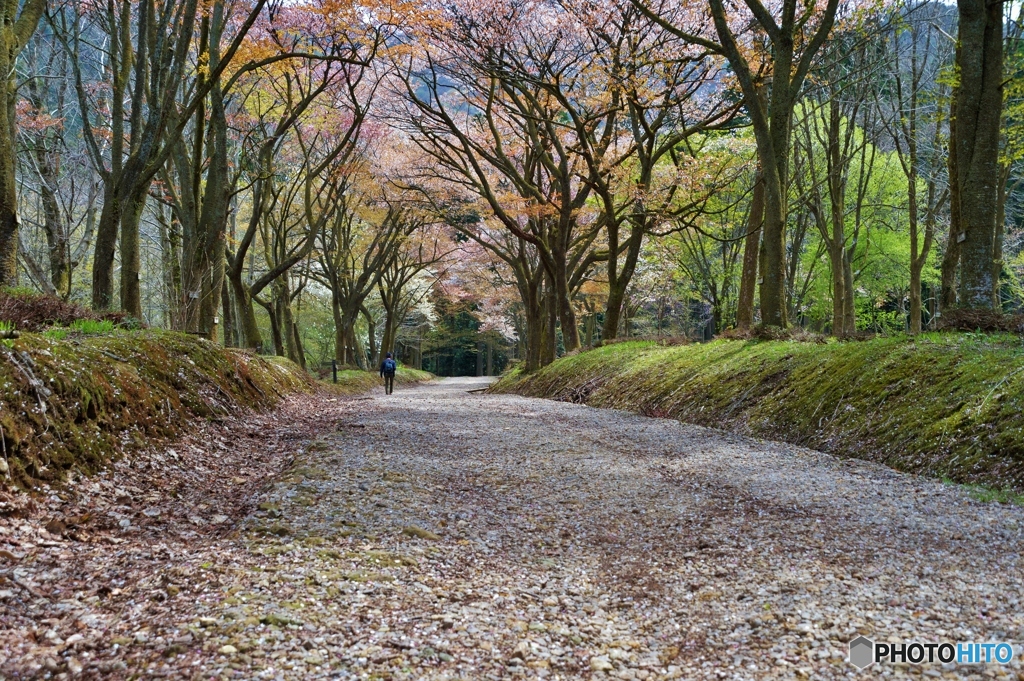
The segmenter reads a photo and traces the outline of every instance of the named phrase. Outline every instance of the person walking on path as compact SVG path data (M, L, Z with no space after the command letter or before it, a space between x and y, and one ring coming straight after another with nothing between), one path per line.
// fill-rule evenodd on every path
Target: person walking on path
M391 352L388 352L380 367L380 376L384 379L386 394L390 395L393 391L394 381L397 365Z

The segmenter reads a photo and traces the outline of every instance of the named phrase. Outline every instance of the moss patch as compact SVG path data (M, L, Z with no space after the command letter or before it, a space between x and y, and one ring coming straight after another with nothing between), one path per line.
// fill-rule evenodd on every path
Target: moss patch
M962 333L874 339L862 342L813 343L722 340L700 345L666 347L650 342L618 343L561 359L530 376L511 372L490 390L623 409L790 442L841 455L876 461L901 470L1000 489L1024 491L1024 344L1018 336Z
M90 474L123 451L177 435L194 418L217 420L244 410L271 408L284 394L315 389L315 383L301 369L286 360L270 359L223 347L185 334L157 331L139 331L57 339L26 332L9 347L0 348L0 452L9 470L7 480L23 487L38 481L58 481L71 468Z

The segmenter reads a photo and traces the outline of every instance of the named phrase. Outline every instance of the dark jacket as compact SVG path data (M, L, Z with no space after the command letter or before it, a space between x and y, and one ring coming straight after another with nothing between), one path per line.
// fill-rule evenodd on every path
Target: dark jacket
M392 358L387 358L381 363L380 370L380 376L383 377L386 375L390 375L393 376L396 372L393 370L389 372L385 370L385 363ZM397 362L395 362L395 366L397 367ZM394 362L393 358L391 361Z

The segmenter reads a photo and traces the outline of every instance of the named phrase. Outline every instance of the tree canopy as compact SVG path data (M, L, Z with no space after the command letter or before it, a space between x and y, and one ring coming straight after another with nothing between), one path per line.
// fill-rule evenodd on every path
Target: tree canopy
M371 368L389 350L408 363L448 372L489 372L515 359L533 371L561 354L621 337L681 335L706 338L733 328L795 326L842 337L863 332L920 332L962 312L1013 313L1021 308L1021 20L1012 7L964 0L955 6L917 0L867 5L838 0L812 4L657 0L529 0L238 2L232 0L41 4L28 0L7 21L10 125L0 125L0 284L25 288L236 346L284 355L314 370L331 361Z

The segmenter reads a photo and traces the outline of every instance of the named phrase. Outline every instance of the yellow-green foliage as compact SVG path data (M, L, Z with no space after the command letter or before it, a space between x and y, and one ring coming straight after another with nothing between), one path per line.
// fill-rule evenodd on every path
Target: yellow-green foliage
M268 408L289 392L314 390L314 383L306 373L290 362L223 348L211 342L188 335L156 330L56 339L33 333L24 334L8 348L0 348L0 426L2 433L1 454L10 472L0 478L25 486L36 480L56 480L71 467L89 473L103 465L124 447L139 446L153 438L173 437L193 418L216 419L246 408Z
M492 390L581 402L594 406L619 408L795 443L841 455L877 461L902 470L1002 488L1024 490L1024 344L1019 337L975 334L927 334L912 338L879 338L867 341L819 344L795 342L717 341L700 345L665 347L649 342L619 343L564 358L532 375L511 374L500 381Z

